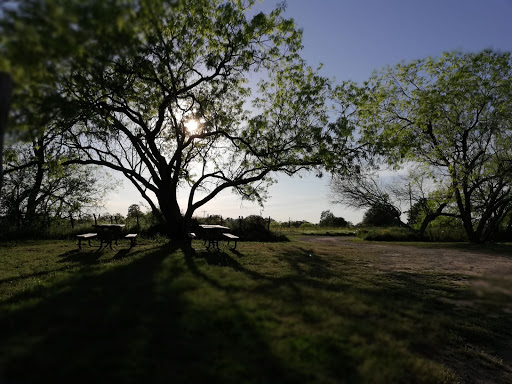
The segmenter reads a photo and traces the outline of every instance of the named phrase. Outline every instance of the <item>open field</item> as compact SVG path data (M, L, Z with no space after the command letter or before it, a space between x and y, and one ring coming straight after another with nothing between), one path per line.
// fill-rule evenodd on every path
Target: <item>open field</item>
M510 246L476 247L454 244L407 244L372 243L343 237L294 235L288 243L239 243L237 251L224 247L219 254L202 249L202 243L194 241L195 250L183 249L171 243L141 239L138 246L130 250L124 243L112 251L86 247L79 253L73 241L44 241L0 244L0 383L31 383L44 381L150 383L186 382L267 383L512 383L512 255Z

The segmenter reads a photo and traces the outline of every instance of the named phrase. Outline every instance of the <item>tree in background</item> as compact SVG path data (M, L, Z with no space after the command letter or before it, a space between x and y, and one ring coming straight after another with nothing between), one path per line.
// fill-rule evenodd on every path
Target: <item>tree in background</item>
M348 223L344 218L340 217L336 217L330 210L322 211L320 218L319 225L319 226L324 227L345 227L349 224Z
M367 209L373 212L385 212L386 222L391 222L395 225L406 227L409 226L401 220L402 213L401 202L404 197L403 185L399 183L391 183L389 184L379 183L377 177L371 174L364 174L360 171L352 173L348 173L344 175L339 174L335 174L331 180L330 186L332 202L340 204L357 209Z
M380 182L377 172L366 172L359 171L354 174L348 173L344 175L335 174L331 180L330 186L332 202L359 209L368 209L375 207L387 211L386 215L394 218L393 225L409 228L417 233L420 238L424 237L428 225L442 214L451 197L451 191L441 190L439 186L428 182L428 178L422 168L411 168L406 175L388 175L389 182ZM407 213L408 218L407 222L402 221L402 216ZM445 216L452 216L445 212ZM403 209L409 207L408 211Z
M51 219L69 217L73 221L73 217L87 212L101 205L104 195L109 191L115 188L116 183L104 179L102 173L91 167L87 168L71 165L64 167L61 163L66 157L67 150L47 131L42 132L29 143L20 142L6 146L4 183L0 200L0 211L11 223L30 228L50 225Z
M381 227L397 226L401 226L404 224L395 217L397 216L388 210L389 206L384 206L379 204L375 204L368 209L364 214L363 219L361 223L364 226L370 227L374 226Z
M447 53L438 59L429 58L385 69L374 75L360 88L349 82L338 88L338 95L345 105L350 105L346 118L359 127L361 138L371 144L373 152L395 167L401 167L411 162L424 168L424 174L439 192L436 201L437 207L430 207L435 216L448 216L460 219L470 241L477 242L490 240L512 208L512 94L512 62L510 53L500 53L487 50L481 52L463 54Z
M137 227L138 228L140 228L140 218L143 213L141 209L139 204L133 204L129 206L127 215L127 219L136 219Z
M64 52L73 54L57 62L55 87L59 101L56 106L68 147L77 155L67 163L101 165L120 172L133 183L163 224L166 232L171 238L184 239L187 224L195 211L226 189L230 189L243 198L263 203L266 187L273 182L272 175L277 172L293 175L302 170L319 170L333 142L326 131L328 82L305 64L298 53L301 48L301 34L292 21L282 18L282 6L265 15L252 10L255 1L228 2L199 0L169 1L43 1L21 1L3 16L12 30L9 48L14 51L21 45L28 49L25 36L44 36L35 46L53 58ZM177 198L178 189L186 189L188 200L186 207L180 207ZM346 127L334 124L328 128L339 132L338 139L347 136ZM338 152L342 152L344 140L336 140ZM71 44L71 51L64 48Z
M13 2L1 3L0 33L4 38L0 43L0 68L9 74L15 84L12 96L8 136L6 140L5 157L2 162L5 178L1 193L0 210L11 223L30 228L46 226L55 218L70 218L73 226L74 216L80 216L102 204L102 199L106 192L115 188L117 183L105 182L103 173L94 167L82 167L70 162L76 155L65 146L62 131L63 123L74 124L72 119L63 119L70 113L59 109L66 107L62 102L63 94L59 79L67 71L64 63L76 54L78 49L59 23L58 1L28 1L22 5ZM53 24L54 32L39 34L38 25ZM15 16L20 12L35 24L20 24Z

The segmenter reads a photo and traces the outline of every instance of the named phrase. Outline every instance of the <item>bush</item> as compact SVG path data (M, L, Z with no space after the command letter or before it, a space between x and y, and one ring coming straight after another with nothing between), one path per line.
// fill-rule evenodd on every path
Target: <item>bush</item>
M256 215L252 215L245 218L238 222L238 226L232 229L234 234L240 236L243 240L250 241L274 242L289 241L289 240L285 235L277 234L273 232L268 229L268 219Z

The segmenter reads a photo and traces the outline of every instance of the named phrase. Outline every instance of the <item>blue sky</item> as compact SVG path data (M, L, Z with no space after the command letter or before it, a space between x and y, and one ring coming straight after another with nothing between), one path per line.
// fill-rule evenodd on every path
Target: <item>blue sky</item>
M323 63L322 74L338 81L351 80L361 83L369 77L373 71L386 66L431 56L435 57L446 51L476 52L488 48L500 51L512 51L512 0L319 0L288 0L285 17L295 19L297 26L303 29L303 56L311 66L315 67ZM281 221L294 220L306 220L314 223L318 222L322 211L329 209L337 216L341 216L355 224L362 219L363 212L351 210L343 206L331 204L329 200L328 174L321 179L306 174L301 178L278 177L279 181L269 189L270 198L263 209L256 205L241 202L230 192L223 193L199 211L197 215L219 214L225 217L234 217L258 214ZM124 186L119 192L110 195L107 208L110 212L126 214L128 206L142 200L128 183L124 181ZM256 6L264 12L274 8L278 1L267 0Z

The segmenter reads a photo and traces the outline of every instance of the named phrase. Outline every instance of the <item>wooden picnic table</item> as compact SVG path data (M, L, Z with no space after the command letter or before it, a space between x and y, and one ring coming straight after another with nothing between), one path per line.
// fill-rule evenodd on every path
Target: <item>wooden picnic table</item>
M205 225L200 225L201 233L200 237L207 243L207 250L212 246L218 250L219 248L219 241L225 238L224 237L223 233L232 230L228 227L219 225L209 225L203 224Z
M101 241L100 250L105 242L105 246L109 245L110 249L113 249L112 242L115 242L116 245L118 245L117 241L121 236L122 228L126 225L122 224L97 224L92 226L98 230L98 237Z

